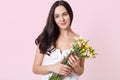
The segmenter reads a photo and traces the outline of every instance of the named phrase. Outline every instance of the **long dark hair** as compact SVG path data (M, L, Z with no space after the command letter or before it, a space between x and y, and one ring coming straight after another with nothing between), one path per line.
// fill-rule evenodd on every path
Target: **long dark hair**
M48 49L53 45L56 46L56 41L58 38L60 33L59 28L55 22L54 17L54 12L56 7L60 5L64 6L68 12L68 13L70 17L71 22L70 25L71 25L73 18L73 12L69 4L65 1L61 0L62 1L56 1L52 6L49 13L47 20L47 22L44 28L42 33L39 35L35 41L36 45L39 45L40 53L47 54Z

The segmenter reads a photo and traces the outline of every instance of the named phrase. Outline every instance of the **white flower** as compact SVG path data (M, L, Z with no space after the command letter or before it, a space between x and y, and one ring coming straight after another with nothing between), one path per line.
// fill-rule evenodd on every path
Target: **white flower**
M74 49L73 48L69 49L73 52L74 52Z
M83 53L85 57L87 54L86 52Z
M88 52L87 51L87 55L89 58L91 54Z
M78 44L80 47L82 43L79 41Z

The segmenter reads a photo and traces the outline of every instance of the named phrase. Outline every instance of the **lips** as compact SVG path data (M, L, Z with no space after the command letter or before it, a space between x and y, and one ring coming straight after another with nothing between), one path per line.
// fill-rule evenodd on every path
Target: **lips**
M66 22L62 23L59 24L63 26L66 25Z

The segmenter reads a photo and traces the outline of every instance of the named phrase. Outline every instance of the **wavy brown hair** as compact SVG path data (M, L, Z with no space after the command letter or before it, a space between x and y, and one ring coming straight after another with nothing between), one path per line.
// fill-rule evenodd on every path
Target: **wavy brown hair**
M35 41L36 45L39 45L40 53L47 54L48 49L53 45L56 46L56 41L58 38L60 33L59 28L55 22L54 17L55 8L59 6L60 5L64 6L66 9L70 17L71 22L70 25L71 25L73 18L73 13L72 9L69 4L65 1L61 0L62 1L56 1L52 6L49 13L47 20L47 22L42 32L37 38Z

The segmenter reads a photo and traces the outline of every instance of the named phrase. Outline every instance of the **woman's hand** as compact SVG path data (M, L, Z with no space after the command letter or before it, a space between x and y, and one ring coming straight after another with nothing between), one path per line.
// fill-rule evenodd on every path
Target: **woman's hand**
M69 56L68 62L70 66L74 69L78 67L79 69L80 65L80 59L76 56L78 55L72 54Z
M77 56L78 55L72 54L71 54L68 59L68 62L69 64L78 76L80 76L84 71L84 58L79 59Z
M52 70L53 72L61 75L66 76L70 75L72 71L72 68L68 66L61 63L63 60L62 60L58 62L52 66Z

